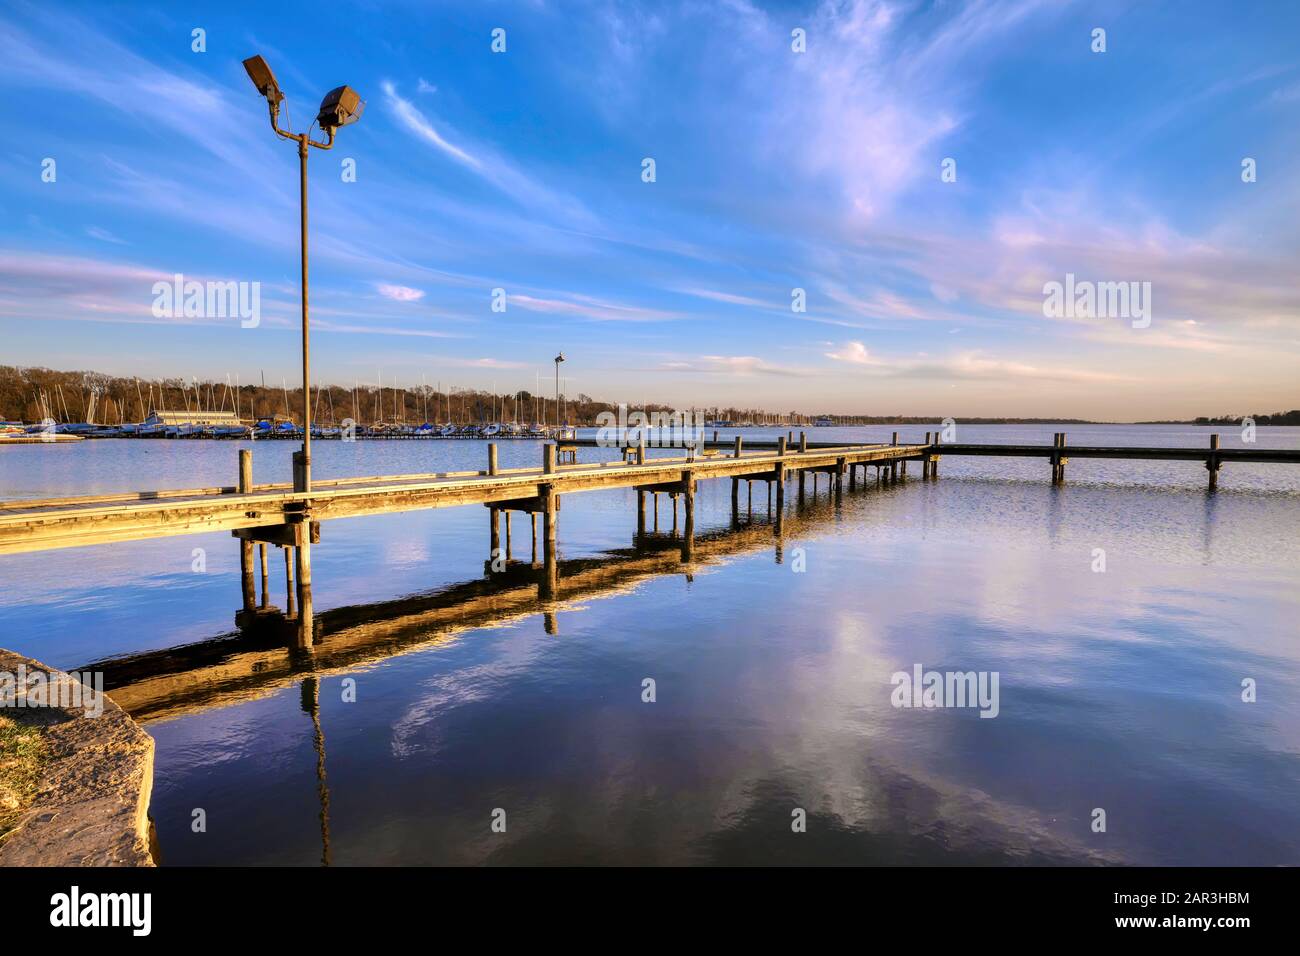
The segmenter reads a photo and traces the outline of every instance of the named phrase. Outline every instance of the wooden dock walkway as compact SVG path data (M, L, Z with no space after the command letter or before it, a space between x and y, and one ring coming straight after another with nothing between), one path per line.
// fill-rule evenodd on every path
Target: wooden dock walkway
M906 478L908 462L920 461L922 479L937 479L941 458L948 455L1047 458L1053 483L1063 483L1069 457L1201 461L1206 466L1210 491L1216 488L1218 471L1225 462L1300 463L1300 450L1220 449L1214 434L1207 449L1066 446L1064 433L1058 433L1052 445L940 444L930 432L920 444L900 443L896 432L890 444L840 445L809 443L803 433L796 445L783 437L774 442L706 442L681 454L648 458L645 444L624 448L622 461L576 463L576 448L597 444L591 439L544 445L541 467L500 469L495 444L488 444L485 470L316 480L307 493L288 483L253 485L250 450L239 452L238 480L235 485L0 502L0 555L229 530L240 541L244 615L256 619L255 549L260 549L263 596L267 589L267 544L283 548L290 602L296 597L301 646L310 648L313 629L310 550L320 539L320 523L334 519L476 504L489 508L489 555L510 552L512 512L528 514L537 552L537 516L542 517L544 566L553 591L558 518L561 495L613 488L634 488L638 493L638 533L645 533L647 500L653 501L656 520L659 494L671 496L675 522L679 498L685 505L685 538L688 550L694 535L694 500L697 481L731 478L732 512L738 511L739 483L766 482L769 497L775 492L775 520L781 528L786 480L795 477L802 497L808 476L816 483L823 473L836 491L866 479L868 468L876 467L879 482ZM501 549L501 517L504 513L506 549ZM562 453L571 463L557 462Z

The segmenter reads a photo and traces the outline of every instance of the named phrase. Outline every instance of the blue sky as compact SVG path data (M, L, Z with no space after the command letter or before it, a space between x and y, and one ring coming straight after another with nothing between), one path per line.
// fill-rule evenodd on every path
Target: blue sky
M297 158L293 145L276 140L240 60L261 52L277 72L295 131L309 123L324 92L346 81L368 101L364 118L311 158L313 369L318 381L530 388L562 348L569 390L612 400L887 414L1080 416L1123 420L1296 407L1300 322L1295 265L1300 245L1300 4L1284 2L1073 3L1062 1L757 3L733 2L390 4L9 3L0 14L0 65L9 113L0 158L0 363L279 382L297 377ZM193 280L261 282L262 324L250 330L234 319L154 318L152 284L178 272ZM1151 282L1152 323L1043 316L1043 285L1069 273L1087 280ZM791 311L793 288L806 289L807 312ZM1256 160L1257 182L1241 181L1244 157ZM506 312L491 311L492 289L505 289ZM1095 27L1106 29L1106 52L1091 52ZM941 181L943 159L956 160L956 182ZM641 181L644 158L656 160L656 182ZM493 29L505 29L506 52L491 51ZM791 30L805 30L806 53L793 52ZM44 159L56 159L56 181L41 181ZM192 29L205 30L206 52L192 51ZM356 182L343 182L343 160L355 160Z

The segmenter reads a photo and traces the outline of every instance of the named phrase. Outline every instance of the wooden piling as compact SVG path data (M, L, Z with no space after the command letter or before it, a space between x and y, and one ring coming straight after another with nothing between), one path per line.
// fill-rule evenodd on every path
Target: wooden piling
M264 540L257 548L261 554L261 606L265 607L270 605L270 583L269 576L266 572L266 543Z
M489 559L494 562L500 548L500 510L495 507L489 507L490 541Z
M799 449L800 453L807 453L807 437L806 432L801 431L800 436L800 445Z
M250 613L255 609L256 598L253 563L253 554L254 542L250 539L240 539L241 590L243 610ZM252 471L251 450L244 449L239 452L238 490L240 494L247 494L252 492Z
M543 473L548 474L554 473L556 468L556 445L550 443L543 445Z
M683 471L682 479L685 515L685 524L682 557L684 561L692 561L694 554L695 500L696 481L691 471Z
M295 594L293 568L293 548L290 544L284 547L286 582L286 617L293 618L295 611Z
M736 436L734 440L734 457L738 459L742 456L742 436Z
M1217 491L1217 481L1220 464L1220 460L1217 454L1219 447L1219 440L1220 436L1217 433L1210 436L1210 445L1211 453L1207 461L1206 466L1208 473L1208 490L1212 492Z
M298 602L298 647L305 650L312 646L314 629L311 566L310 560L311 548L309 523L305 521L299 525L299 542L295 549L296 555L296 582Z
M544 538L545 586L544 592L546 597L555 597L558 581L558 554L557 547L558 527L558 496L553 485L542 485L543 513Z
M778 533L783 529L784 503L784 496L786 476L784 466L781 462L776 465L776 474L775 479L776 489L776 500L775 504L776 512L776 525Z
M488 464L487 475L494 476L498 474L498 451L496 443L488 443Z

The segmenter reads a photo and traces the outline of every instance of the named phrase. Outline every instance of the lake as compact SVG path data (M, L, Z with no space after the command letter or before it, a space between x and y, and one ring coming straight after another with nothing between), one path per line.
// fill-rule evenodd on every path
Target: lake
M566 495L559 519L561 596L542 603L531 575L528 521L514 516L515 565L502 575L489 571L487 509L477 506L328 522L312 554L314 602L325 632L312 659L289 653L264 634L240 635L232 622L240 604L238 544L225 533L0 558L0 645L63 668L104 668L158 745L152 809L163 864L1093 864L1294 865L1300 863L1300 466L1226 464L1212 496L1199 463L1071 460L1064 486L1052 487L1046 460L944 457L938 482L870 483L840 497L787 495L782 534L775 534L763 484L733 520L728 481L699 483L694 560L684 563L672 531L672 505L660 498L659 535L635 547L636 501L631 489ZM237 447L253 447L255 481L289 481L293 442L105 441L0 448L0 499L235 483ZM487 460L483 441L362 441L313 444L316 478L482 468ZM1242 447L1236 426L958 426L959 442L1049 442L1065 429L1071 444L1169 445ZM897 707L899 678L921 670L998 676L996 717L973 706ZM930 425L808 429L814 441L918 441ZM539 442L501 442L502 468L539 463ZM1300 448L1300 428L1259 428L1259 447ZM271 548L271 603L284 606L283 559ZM606 450L582 448L580 461L612 457ZM745 438L775 437L777 430L744 429Z

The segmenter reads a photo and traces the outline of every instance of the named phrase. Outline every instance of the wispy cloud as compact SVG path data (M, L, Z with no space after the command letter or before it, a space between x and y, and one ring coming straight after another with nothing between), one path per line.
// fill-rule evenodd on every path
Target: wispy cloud
M377 290L380 295L386 298L401 302L415 302L425 297L425 291L405 286L388 284L377 284Z

